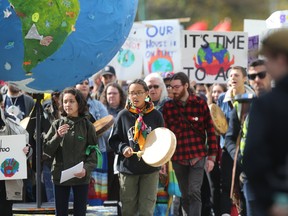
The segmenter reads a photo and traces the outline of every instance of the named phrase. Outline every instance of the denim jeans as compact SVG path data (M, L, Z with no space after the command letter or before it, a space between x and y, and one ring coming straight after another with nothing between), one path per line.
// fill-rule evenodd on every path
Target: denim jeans
M188 166L182 165L176 162L173 162L173 166L178 182L182 195L182 203L183 207L184 215L193 216L200 216L201 214L202 203L201 200L201 188L203 180L205 160L205 158L201 158L196 164L192 166Z
M44 161L43 168L43 172L42 170L44 184L45 186L45 190L46 194L47 202L53 202L55 201L54 196L54 190L53 183L51 177L51 169Z
M246 176L243 176L243 191L246 202L246 210L247 216L255 216L255 195L251 186L251 185L248 180Z

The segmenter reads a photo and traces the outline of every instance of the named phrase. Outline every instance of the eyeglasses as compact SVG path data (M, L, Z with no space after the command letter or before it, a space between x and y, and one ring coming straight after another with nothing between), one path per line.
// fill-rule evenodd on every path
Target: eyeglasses
M262 72L252 74L248 74L248 78L251 80L255 80L257 76L261 79L264 79L266 76L266 71L260 71Z
M179 85L171 86L171 84L169 88L174 89L178 89L182 86L184 85Z
M128 92L129 97L130 96L134 96L134 95L138 97L143 95L144 94L146 93L144 92Z
M168 89L172 87L171 86L170 84L166 84L166 88Z
M153 89L158 89L159 87L159 85L149 85L148 88L150 89L155 88Z
M114 75L106 74L101 76L105 77L103 78L106 79L111 79L113 76Z

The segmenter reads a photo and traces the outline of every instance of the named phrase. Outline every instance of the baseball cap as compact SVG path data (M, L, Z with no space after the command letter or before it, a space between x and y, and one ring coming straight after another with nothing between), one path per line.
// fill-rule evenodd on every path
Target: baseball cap
M102 77L104 75L112 75L116 76L116 75L114 67L107 65L109 66L107 66L103 69L102 69L101 73Z
M164 72L163 80L166 81L164 80L169 80L174 74L174 72L166 72L165 74Z
M288 44L287 40L288 36L288 29L281 29L272 33L268 36L262 41L262 46L259 51L259 54L262 55L266 55L270 52L280 52L288 54Z

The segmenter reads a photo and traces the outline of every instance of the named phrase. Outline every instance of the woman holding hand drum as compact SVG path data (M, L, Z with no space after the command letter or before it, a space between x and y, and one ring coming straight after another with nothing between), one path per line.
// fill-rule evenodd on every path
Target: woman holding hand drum
M144 149L145 141L148 134L155 129L164 126L163 118L160 112L155 109L153 104L148 96L149 91L148 87L144 81L140 79L137 79L128 85L128 101L125 109L120 112L113 127L111 135L109 139L109 144L114 151L120 155L117 164L117 168L120 173L120 199L122 203L122 215L129 216L133 216L141 213L141 215L153 215L156 199L157 190L159 178L159 173L160 167L154 167L147 164L139 157L134 153Z

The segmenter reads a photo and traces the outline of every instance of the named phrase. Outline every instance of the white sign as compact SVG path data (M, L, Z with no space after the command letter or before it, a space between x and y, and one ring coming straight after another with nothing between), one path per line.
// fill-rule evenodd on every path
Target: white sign
M247 69L248 59L248 37L247 33L241 32L224 32L202 31L182 31L181 41L182 61L182 71L184 72L189 76L190 80L196 81L196 83L227 83L229 73L231 66L241 66Z
M26 136L23 134L19 135L16 135L0 136L0 165L1 169L0 174L0 180L25 179L27 178L27 169L26 156L23 150L26 145Z
M248 19L244 19L244 32L248 33L248 36L255 36L260 35L263 31L267 30L266 24L265 20Z
M178 20L157 20L153 21L143 21L142 23L146 24L145 36L144 53L144 72L146 76L150 73L156 72L165 74L167 72L176 72L180 71L181 67L180 37L180 25Z
M288 27L288 10L285 10L281 11L277 11L271 14L269 18L266 21L266 25L268 29L279 28Z
M145 25L138 23L134 23L131 30L129 35L122 47L108 65L112 65L115 68L118 81L119 80L133 80L141 77L143 69L143 61L144 43Z

